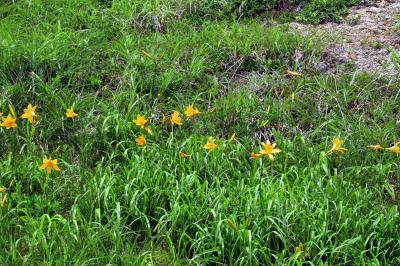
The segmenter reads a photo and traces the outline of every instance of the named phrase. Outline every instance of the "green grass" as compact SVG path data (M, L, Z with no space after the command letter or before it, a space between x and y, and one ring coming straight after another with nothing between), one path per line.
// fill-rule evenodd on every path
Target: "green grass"
M335 1L323 0L311 0L305 7L302 11L297 18L301 22L308 23L312 23L314 24L326 21L330 21L339 22L342 17L348 14L348 8L357 4L361 1L359 0L339 0Z
M18 116L16 129L0 128L0 186L8 190L4 208L0 208L0 265L237 265L398 265L400 255L398 158L388 151L374 153L365 146L379 143L387 148L399 140L399 80L346 72L337 76L320 75L312 66L320 57L326 42L317 36L305 38L290 30L286 24L262 23L251 17L237 20L220 8L224 1L114 1L74 0L53 2L35 1L8 2L0 7L0 113L9 114L9 105L13 105ZM181 112L192 102L201 111L201 115L191 120L184 119L182 127L172 127L167 120L174 109ZM249 160L250 152L259 152L262 141L273 140L282 151L273 162L266 158ZM338 159L328 154L334 136L342 137L349 151ZM58 159L61 172L45 173L38 168L46 155ZM36 105L38 117L34 126L19 117L29 103ZM149 119L152 136L131 121L142 113ZM203 148L209 136L214 136L219 147L209 153ZM286 69L304 72L304 77L289 78L284 75ZM64 114L71 105L80 116L68 120ZM145 134L147 146L137 147L135 137ZM304 253L294 253L299 244L304 244ZM295 56L300 49L305 55L300 61ZM191 157L179 158L179 151L185 151ZM225 15L219 19L214 18L220 11ZM236 132L236 141L227 141Z

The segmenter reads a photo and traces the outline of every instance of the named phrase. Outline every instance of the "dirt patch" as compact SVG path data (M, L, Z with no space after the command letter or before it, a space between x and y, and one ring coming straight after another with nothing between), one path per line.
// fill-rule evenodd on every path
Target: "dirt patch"
M335 36L335 41L329 44L324 54L321 62L315 65L316 69L322 72L336 73L343 70L344 66L353 70L366 71L370 73L375 73L389 75L395 75L397 72L391 60L391 54L390 49L400 52L400 34L393 29L396 24L395 16L400 14L400 0L369 1L362 6L355 7L351 9L348 17L344 19L342 23L328 23L320 25L306 25L298 23L291 23L291 28L305 35L312 34L326 34L331 36Z

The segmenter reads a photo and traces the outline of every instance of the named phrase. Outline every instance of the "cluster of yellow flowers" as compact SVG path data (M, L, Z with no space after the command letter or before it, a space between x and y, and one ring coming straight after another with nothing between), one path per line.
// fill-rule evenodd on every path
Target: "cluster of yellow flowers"
M347 149L343 147L344 141L337 137L332 140L332 147L328 154L333 154L331 153L338 154L342 154L348 151ZM379 144L366 146L368 148L375 151L383 150L387 150L394 153L397 157L400 153L400 142L397 142L392 146L388 148L385 148Z
M145 126L148 121L144 115L139 114L133 122L139 127L145 129L152 136L152 132L150 128ZM199 110L194 107L194 103L186 107L184 113L186 119L190 119L201 114ZM173 111L169 120L170 124L173 126L179 126L183 125L181 114L177 111ZM202 147L205 149L211 151L215 149L220 145L215 144L215 140L213 137L209 137L207 143ZM138 146L144 146L147 142L144 135L139 135L135 140ZM180 150L179 155L182 158L188 157L190 156L186 153ZM234 134L229 141L232 142L235 136Z
M250 155L250 159L255 159L266 156L272 161L275 159L275 155L282 151L277 147L276 143L271 143L269 140L262 143L262 149L257 153L253 151ZM8 129L17 128L15 110L10 105L10 114L4 118L0 112L0 117L2 121L0 126ZM327 154L334 154L338 155L343 154L349 150L343 147L344 141L339 138L335 137L332 142L332 147ZM42 165L38 168L45 170L50 174L52 170L59 171L58 160L44 157ZM23 111L21 118L27 119L32 125L37 117L36 107L29 104ZM145 127L148 121L144 115L139 114L133 122L140 128L145 130L148 134L153 135L152 131L150 127ZM187 120L192 118L201 114L199 110L194 107L194 103L186 107L184 114ZM181 114L177 111L173 111L170 117L169 121L172 126L180 126L183 124ZM204 144L203 148L209 151L215 150L219 146L213 137L209 137L207 142ZM393 147L386 148L386 150L390 151L397 155L400 155L400 142L393 144ZM143 134L135 138L136 144L139 146L145 146L147 143L145 136ZM71 107L66 110L65 116L68 118L74 118L79 115L74 112L73 108ZM367 146L371 149L376 151L384 149L380 144ZM181 150L178 155L182 158L189 157L190 155ZM234 133L229 140L229 143L236 139Z
M9 106L10 112L6 117L2 117L2 113L0 113L0 118L2 122L0 125L2 127L9 129L17 128L17 117L15 113L14 109L11 105ZM37 106L33 106L32 104L28 104L27 108L23 109L23 113L20 117L28 120L30 124L34 124L36 117L37 119L37 114L36 110ZM47 170L48 173L51 173L52 170L59 171L61 170L58 166L58 160L53 160L50 158L44 158L42 164L39 168L42 170ZM73 108L67 108L65 115L68 118L74 118L79 115L74 112ZM0 193L2 192L0 187Z
M262 148L259 153L253 152L250 155L250 159L254 159L259 158L263 156L267 156L272 162L275 158L274 155L282 151L276 147L276 143L272 143L268 140L262 143ZM334 154L338 155L347 152L347 149L343 147L344 141L339 138L335 137L332 142L332 148L328 152L328 154ZM173 111L170 118L170 124L174 126L179 126L183 125L181 115L178 111ZM184 113L187 119L189 119L202 113L192 105L187 106ZM215 139L213 137L209 137L207 143L202 147L205 149L211 151L217 148L219 145L215 143ZM148 120L142 115L137 115L137 119L133 121L138 127L144 128ZM135 139L138 146L143 146L147 143L144 135L141 135ZM393 146L386 149L393 152L394 152L397 156L400 152L399 142ZM369 148L375 150L385 149L380 145L371 145L367 147ZM179 155L182 158L188 157L190 156L186 153L180 150ZM235 137L234 133L228 142L232 142ZM145 129L152 135L150 128Z
M7 129L16 128L17 126L16 120L17 120L15 113L15 112L12 106L10 106L10 115L9 113L7 117L2 117L2 113L0 113L0 117L2 121L1 125L0 126L5 128ZM32 124L34 123L34 119L38 117L37 116L36 110L37 106L32 106L32 104L28 104L27 108L23 109L23 113L20 118L26 119ZM78 114L74 112L73 108L71 107L67 108L66 115L67 118L73 118L77 116L78 116Z
M148 121L144 115L139 114L133 122L139 127L146 130L150 135L152 135L152 131L149 127L145 127L145 126ZM177 111L173 111L170 118L170 124L173 126L180 126L184 123L182 121L181 114ZM190 104L192 105L187 106L184 113L187 119L190 119L202 113L198 110L199 109L194 108L194 104ZM138 146L142 146L146 145L147 142L144 135L139 135L135 140ZM207 149L211 150L217 147L218 146L214 143L215 146L208 146L209 148ZM183 155L180 157L187 157L184 153L180 153Z

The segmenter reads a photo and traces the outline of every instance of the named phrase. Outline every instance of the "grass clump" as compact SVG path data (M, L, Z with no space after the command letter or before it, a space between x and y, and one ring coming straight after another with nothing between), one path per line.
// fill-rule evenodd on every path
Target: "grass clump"
M233 17L237 19L260 17L266 18L271 17L277 17L283 20L293 20L295 19L301 22L316 24L323 22L332 21L338 22L342 16L347 15L348 8L357 4L361 1L357 0L348 1L342 0L337 1L317 0L291 0L287 1L275 0L249 0L241 1L237 0L231 1L221 1L215 0L213 1L194 1L193 5L197 8L192 9L189 16L200 18L201 17L215 18L226 17Z
M341 18L347 14L348 8L357 4L361 1L357 0L353 0L349 1L345 0L334 1L320 0L311 0L305 7L301 12L297 18L298 21L306 23L316 24L325 21L330 21L339 22Z

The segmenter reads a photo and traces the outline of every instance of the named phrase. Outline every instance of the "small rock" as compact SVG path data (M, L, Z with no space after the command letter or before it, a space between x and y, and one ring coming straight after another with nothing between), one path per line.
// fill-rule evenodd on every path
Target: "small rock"
M296 49L294 54L296 62L297 61L301 61L303 60L305 56L304 51L300 50L301 49Z
M304 7L300 4L295 8L294 13L295 15L299 15L301 12L303 8Z
M335 58L338 63L345 64L350 63L351 61L349 58L341 56Z
M316 70L320 71L321 72L326 72L329 68L328 64L324 62L320 62L315 65Z
M369 12L373 13L377 13L381 11L380 10L378 7L371 7L369 10Z
M376 28L372 30L374 34L381 34L382 32L382 30L378 28Z

